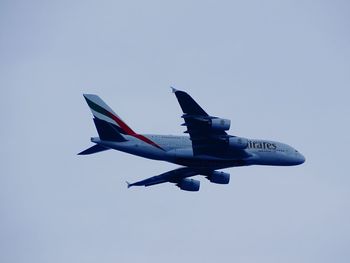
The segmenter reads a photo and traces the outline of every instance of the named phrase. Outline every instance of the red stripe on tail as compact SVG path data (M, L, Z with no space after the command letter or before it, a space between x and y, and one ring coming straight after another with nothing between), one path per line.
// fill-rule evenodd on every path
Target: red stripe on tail
M141 140L146 143L151 145L162 150L165 150L157 144L151 140L142 135L136 133L126 124L123 121L113 114L109 112L109 116L116 122L125 133Z

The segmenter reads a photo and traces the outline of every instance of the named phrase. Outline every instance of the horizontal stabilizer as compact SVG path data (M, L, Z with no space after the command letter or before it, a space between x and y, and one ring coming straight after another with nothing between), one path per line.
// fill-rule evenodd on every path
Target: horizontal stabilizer
M100 145L95 145L77 154L80 155L87 155L92 154L103 151L110 149L105 147L104 147Z

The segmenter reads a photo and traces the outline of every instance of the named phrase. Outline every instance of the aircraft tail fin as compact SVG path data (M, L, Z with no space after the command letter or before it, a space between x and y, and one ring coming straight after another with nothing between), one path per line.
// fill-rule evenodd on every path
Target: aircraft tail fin
M136 133L111 109L99 96L92 94L84 94L84 97L93 114L96 127L99 132L98 124L99 125L104 127L108 127L107 124L111 124L113 128L117 130L120 133L126 135L135 135ZM97 125L95 120L97 120ZM102 121L104 122L99 122Z
M115 141L120 142L127 141L125 135L132 136L142 141L159 149L164 150L163 148L145 136L136 133L124 122L121 119L99 96L92 94L84 94L84 97L87 103L91 110L94 117L94 122L98 132L101 140Z
M106 121L98 119L96 117L93 119L98 133L101 140L107 141L111 141L120 142L127 141L124 136L120 133L119 129L114 125Z

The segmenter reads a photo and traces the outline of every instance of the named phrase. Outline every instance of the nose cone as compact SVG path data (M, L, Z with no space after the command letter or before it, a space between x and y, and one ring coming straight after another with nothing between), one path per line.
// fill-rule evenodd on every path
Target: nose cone
M298 164L303 164L305 161L305 157L300 153L299 152L296 158L297 165Z

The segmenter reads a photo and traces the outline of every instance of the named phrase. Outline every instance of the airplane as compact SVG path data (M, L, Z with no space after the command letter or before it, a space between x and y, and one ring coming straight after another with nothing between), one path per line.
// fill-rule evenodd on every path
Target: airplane
M86 101L92 112L94 121L99 137L92 137L91 140L95 145L79 153L78 155L87 155L112 149L124 152L149 159L165 161L179 165L179 168L133 183L127 182L127 187L138 186L150 186L163 183L173 183L182 190L195 192L200 190L200 181L190 177L200 175L205 176L210 182L218 184L228 184L230 180L230 174L219 170L231 167L258 165L281 166L290 166L299 165L305 162L305 157L293 147L283 143L269 140L251 139L227 134L231 124L230 120L209 115L187 92L172 88L183 112L182 118L185 120L182 126L186 126L189 136L142 134L137 133L128 126L99 96L91 94L83 94Z

